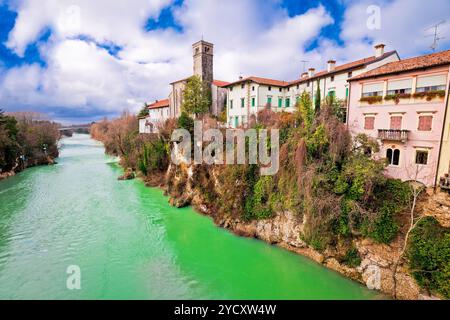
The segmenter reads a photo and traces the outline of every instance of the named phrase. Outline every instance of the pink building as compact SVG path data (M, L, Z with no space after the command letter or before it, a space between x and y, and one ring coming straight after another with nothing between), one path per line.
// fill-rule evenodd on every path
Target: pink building
M450 71L450 50L433 54L390 63L350 79L350 97L348 107L348 126L353 135L362 133L377 139L380 145L380 153L373 155L378 158L386 158L389 164L386 174L391 177L405 180L418 180L428 186L435 186L438 175L449 172L448 156L450 149L446 141L450 138L443 135L448 131L449 121L447 116Z

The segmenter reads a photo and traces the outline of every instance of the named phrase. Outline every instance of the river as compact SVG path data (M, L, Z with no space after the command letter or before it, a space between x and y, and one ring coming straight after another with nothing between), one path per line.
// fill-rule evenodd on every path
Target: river
M77 135L61 140L62 146L58 165L32 168L0 183L0 299L377 299L379 295L352 281L305 258L257 240L238 237L214 225L211 219L196 213L191 208L177 209L169 206L161 190L148 188L138 180L120 182L116 179L122 172L116 159L105 155L103 146L86 135ZM68 290L66 282L68 277L67 270L68 266L78 266L81 273L81 290Z

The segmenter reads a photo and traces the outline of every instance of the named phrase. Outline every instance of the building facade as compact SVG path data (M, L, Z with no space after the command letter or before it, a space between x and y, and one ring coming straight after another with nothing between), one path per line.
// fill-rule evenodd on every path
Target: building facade
M139 119L139 132L148 134L153 133L158 133L160 128L170 117L169 99L164 99L166 100L156 101L147 107L149 113L147 117Z
M303 73L298 80L288 82L271 79L255 77L242 78L226 86L228 88L227 107L227 124L232 127L245 126L251 117L256 115L260 111L265 108L269 108L276 112L294 112L296 103L303 92L309 93L312 99L315 99L319 87L322 101L328 95L332 95L341 100L348 101L350 90L348 80L353 77L377 68L388 63L401 60L396 51L384 52L385 45L375 45L375 55L373 56L338 66L336 66L336 62L332 60L328 61L327 70L316 73L314 68L310 68L307 73Z
M381 151L373 156L377 158L386 158L388 162L387 175L404 181L415 180L429 186L435 186L440 176L449 173L450 161L450 146L448 110L449 104L448 100L450 72L450 51L437 53L390 63L351 79L350 84L350 94L348 114L348 126L353 136L362 133L378 140Z

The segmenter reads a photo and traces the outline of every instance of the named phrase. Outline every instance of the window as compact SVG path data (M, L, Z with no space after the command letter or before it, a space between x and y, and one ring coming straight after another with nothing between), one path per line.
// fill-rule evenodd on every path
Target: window
M256 103L256 98L254 97L252 97L251 102L252 100L251 104L252 102L252 107L255 107Z
M352 71L348 72L348 78L350 78L354 75L353 74Z
M378 96L382 96L383 95L383 91L384 83L380 82L382 83L366 84L363 86L363 90L362 97Z
M241 108L244 108L245 106L245 98L241 98Z
M333 82L334 82L335 78L334 74L333 76L330 77L330 81Z
M398 166L400 161L400 150L398 149L387 149L386 157L388 161L389 165Z
M431 131L432 129L432 121L433 117L431 116L419 116L419 121L418 130L421 131Z
M404 80L389 81L388 84L387 94L389 95L402 94L408 94L412 92L412 79L402 79Z
M255 91L255 86L252 86L252 91Z
M272 104L272 97L267 97L267 105L270 107Z
M372 130L374 129L374 125L375 117L371 116L369 117L365 117L365 122L364 129L367 130Z
M230 100L230 109L233 109L233 100Z
M328 92L328 96L331 97L333 97L334 99L335 95L335 91L332 90Z
M245 88L245 84L243 84L245 83L241 84L241 88L244 89Z
M279 88L279 92L282 92L282 88Z
M421 165L427 165L428 161L428 151L421 150L419 151L420 150L416 151L416 159L415 163Z
M289 88L288 86L287 91L290 92L290 87Z
M233 91L233 87L230 87L230 92Z
M346 98L350 97L349 96L349 89L347 86L346 91Z
M299 88L299 84L298 83L296 87L298 91Z
M437 75L433 76L419 77L417 79L417 87L416 92L425 92L432 91L445 90L446 88L447 78L446 80L446 75Z
M307 83L307 87L310 87L310 82L308 81Z
M268 88L268 91L271 91L272 89L272 87L270 85Z
M290 106L290 98L286 98L285 105L286 108L289 108Z
M284 99L280 98L278 100L278 107L281 108L282 106L283 100Z
M242 117L242 124L246 124L247 122L246 117L244 114Z
M390 119L390 129L393 130L401 130L402 124L402 117L400 116L392 116Z

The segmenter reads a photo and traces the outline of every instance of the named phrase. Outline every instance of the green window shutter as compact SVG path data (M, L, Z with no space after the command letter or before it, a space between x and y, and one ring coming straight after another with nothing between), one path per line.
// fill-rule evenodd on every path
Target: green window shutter
M268 97L267 99L267 103L270 107L272 103L272 97Z
M346 91L346 96L348 99L349 93L349 89L347 86Z
M243 97L241 100L241 107L244 108L245 106L245 100Z
M230 100L230 109L233 109L233 100Z
M255 99L253 96L252 101L252 107L255 107Z
M282 98L279 98L278 101L278 107L281 108L282 106L282 101L283 103Z
M288 108L290 107L290 98L287 98L285 103L285 107Z

